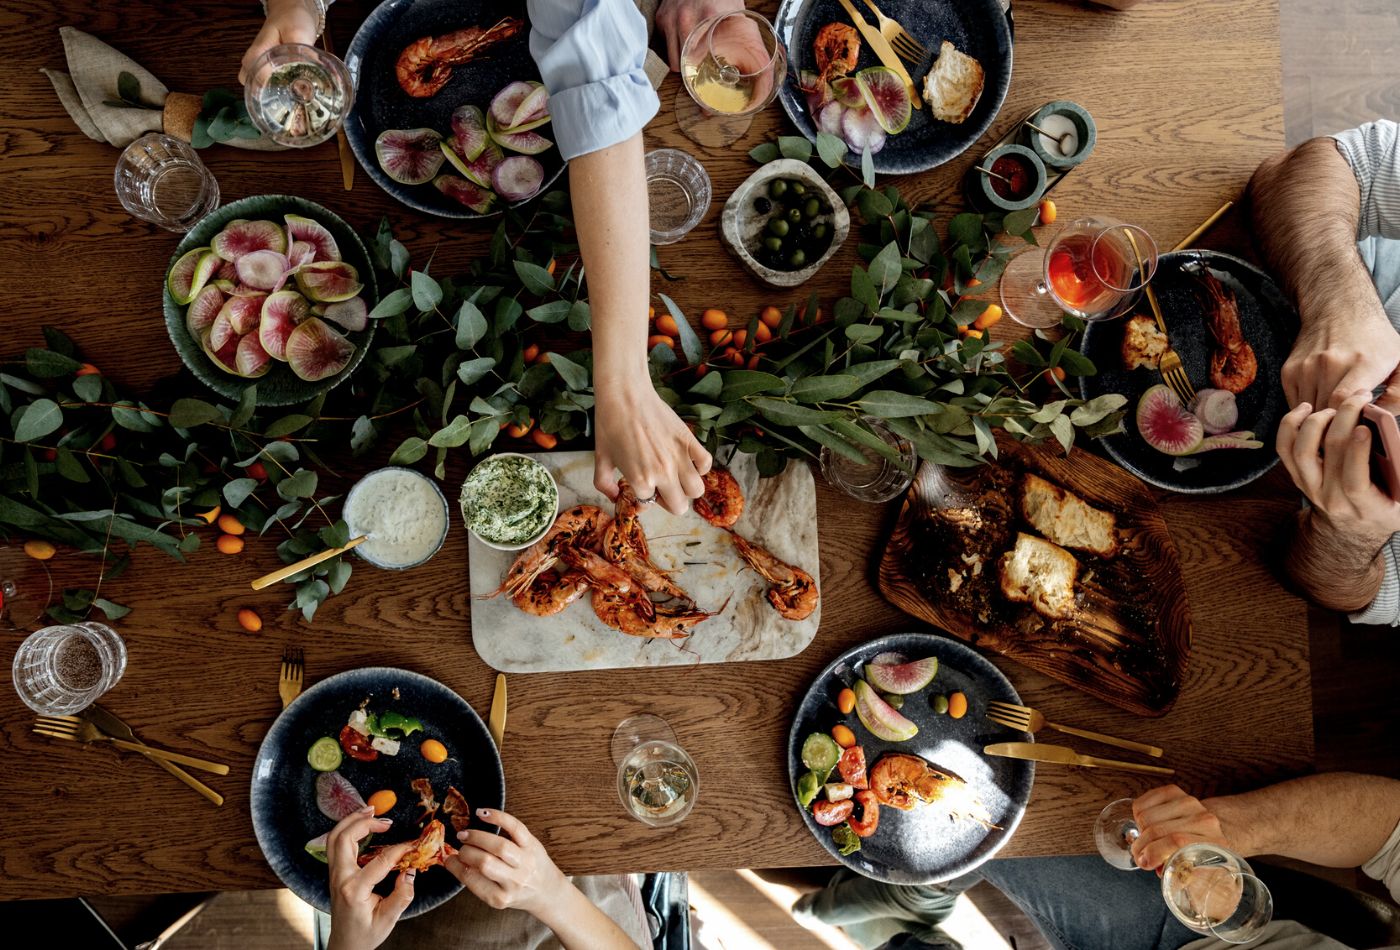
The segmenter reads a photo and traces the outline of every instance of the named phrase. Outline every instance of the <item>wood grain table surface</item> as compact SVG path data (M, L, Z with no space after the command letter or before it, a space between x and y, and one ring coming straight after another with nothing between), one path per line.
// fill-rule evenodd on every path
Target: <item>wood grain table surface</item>
M210 780L229 800L216 809L137 756L47 742L29 734L30 716L10 689L0 690L0 800L7 826L0 852L0 898L270 887L277 883L255 844L248 809L250 762L279 705L275 680L284 645L304 648L309 681L367 663L397 665L440 678L485 714L494 677L470 646L465 533L457 530L434 562L405 575L358 566L346 593L329 601L311 626L284 610L287 590L249 591L248 580L278 565L271 541L254 540L236 561L205 546L183 567L147 549L103 593L136 609L118 625L130 649L128 672L106 701L149 742L231 762L231 775ZM796 699L831 657L870 637L921 626L879 598L872 579L896 506L861 506L822 486L818 498L825 616L814 644L791 660L685 668L512 676L505 756L509 808L533 828L567 872L784 866L824 863L827 855L803 828L788 791L783 749ZM0 12L0 344L7 355L39 342L41 324L58 323L120 385L144 389L181 368L161 322L159 286L176 237L134 220L121 209L111 189L116 150L85 139L62 111L39 67L63 67L58 26L75 24L126 51L179 91L234 84L238 61L258 27L256 4L10 0ZM1045 0L1016 0L1016 64L1010 95L989 139L1044 100L1065 97L1081 102L1099 122L1098 150L1054 192L1063 216L1099 212L1143 224L1167 247L1244 186L1256 163L1283 146L1277 0L1157 0L1124 14ZM1000 664L1026 699L1053 719L1163 745L1184 786L1201 794L1244 788L1309 770L1314 757L1304 603L1284 590L1269 565L1278 527L1297 506L1286 477L1279 470L1245 490L1214 498L1161 497L1181 555L1196 631L1186 685L1173 711L1159 720L1138 719L1004 660ZM289 192L323 203L363 231L387 213L418 261L436 250L435 273L451 274L484 248L483 230L432 220L398 207L358 171L353 193L342 191L335 145L276 156L215 147L204 154L227 200L261 192ZM745 317L760 306L799 298L762 287L742 273L716 240L720 205L753 166L743 153L784 126L777 106L767 111L736 150L707 152L682 137L674 125L675 77L662 90L662 112L647 130L648 147L677 146L700 156L713 177L715 202L697 231L659 254L665 267L686 280L662 286L691 314L711 305ZM652 830L626 817L617 799L607 739L618 720L643 709L667 718L699 766L702 790L694 813L675 830ZM1102 804L1150 785L1126 773L1041 767L1026 819L1004 855L1092 852L1090 825ZM898 182L911 197L959 211L958 180L977 150L943 168ZM828 299L846 291L854 241L811 284ZM331 31L343 51L370 3L342 1L332 10ZM91 586L94 563L62 553L53 565L60 584ZM1234 215L1206 243L1247 254L1247 239ZM235 611L256 606L268 623L256 636L237 627ZM19 637L10 634L0 657L8 666ZM466 461L458 458L447 480L460 480Z

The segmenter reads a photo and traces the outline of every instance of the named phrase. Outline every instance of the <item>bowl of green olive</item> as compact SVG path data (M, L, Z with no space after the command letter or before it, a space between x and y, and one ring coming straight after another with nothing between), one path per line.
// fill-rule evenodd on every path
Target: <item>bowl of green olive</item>
M763 166L740 185L726 203L720 220L721 232L727 247L754 276L773 286L788 287L799 285L812 277L846 240L850 227L850 213L835 191L804 161L780 158Z

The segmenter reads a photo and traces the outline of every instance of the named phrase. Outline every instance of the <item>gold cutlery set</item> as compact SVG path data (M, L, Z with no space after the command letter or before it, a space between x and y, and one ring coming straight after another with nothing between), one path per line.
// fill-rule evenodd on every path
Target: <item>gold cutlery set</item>
M1164 754L1162 748L1048 721L1039 711L1024 706L992 700L988 705L987 718L998 725L1032 734L1047 729L1159 758ZM1079 766L1115 769L1157 775L1172 775L1175 771L1170 768L1079 754L1067 746L1042 743L1008 742L991 744L984 747L983 752L988 755Z

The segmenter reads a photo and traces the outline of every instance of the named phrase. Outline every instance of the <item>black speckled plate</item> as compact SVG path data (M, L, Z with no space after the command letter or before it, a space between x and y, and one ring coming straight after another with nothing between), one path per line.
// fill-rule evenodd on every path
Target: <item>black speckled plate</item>
M335 826L317 807L314 787L317 774L305 759L312 742L323 736L337 737L351 712L368 696L371 711L393 710L420 720L425 728L402 743L399 754L367 763L345 757L339 771L366 798L379 789L393 789L399 801L387 815L395 821L389 832L375 838L374 845L412 840L419 833L417 797L408 784L415 778L429 777L440 802L450 784L462 791L472 809L505 807L505 785L501 759L484 723L468 703L441 683L419 674L395 668L373 667L346 671L319 682L302 693L277 717L259 749L252 769L251 810L256 837L266 860L285 885L304 901L325 912L330 912L327 866L307 853L304 844ZM435 868L418 876L414 900L404 916L413 917L436 907L462 890L459 882L444 869ZM441 764L430 764L419 755L418 746L424 738L436 738L447 747L449 758ZM449 823L438 814L447 826L448 844L457 844ZM386 893L395 878L392 874L379 888ZM399 700L392 699L392 689L399 689ZM495 831L495 826L482 824L484 830Z
M405 185L394 181L381 170L374 151L375 139L386 129L430 128L450 137L450 118L456 107L471 102L486 111L495 95L511 81L541 79L529 49L529 26L524 4L507 0L385 0L368 15L350 44L345 61L355 81L356 101L344 126L349 143L362 169L386 192L410 208L446 218L471 219L495 216L478 214L439 192L433 184ZM407 96L397 81L395 67L403 48L425 35L438 36L470 26L489 27L508 15L527 21L525 27L514 36L491 47L485 55L453 70L449 81L438 94L424 100ZM565 165L556 146L535 157L546 169L541 194L557 179ZM536 130L552 140L551 123ZM456 173L445 163L439 174Z
M924 79L945 39L980 62L985 72L985 87L971 115L960 125L934 119L926 103L922 110L916 110L904 131L888 138L882 150L872 156L877 173L900 175L928 170L949 161L970 147L990 126L1002 104L1010 84L1012 69L1012 34L1010 14L1003 12L999 0L879 0L880 9L925 47L926 54L916 67L903 62L922 98ZM830 22L852 23L837 0L782 0L775 22L776 32L789 53L789 71L779 96L786 113L802 134L815 141L816 129L797 79L802 70L815 71L814 40L818 31ZM858 68L882 65L863 38ZM860 0L853 0L858 13L874 28L876 19ZM847 163L859 168L861 155L848 152Z
M963 643L925 632L886 636L843 653L817 677L798 708L789 736L789 770L795 805L797 780L806 770L801 761L801 743L813 732L827 733L840 721L852 727L871 767L886 751L919 755L940 768L963 778L986 806L999 830L988 830L973 821L954 821L936 805L918 806L910 812L882 806L875 835L863 840L861 851L842 857L832 842L831 829L817 824L809 811L798 806L810 831L834 858L864 876L891 883L908 885L942 882L967 872L989 859L1014 835L1030 796L1034 775L1034 762L982 755L981 749L988 743L1031 740L985 719L986 704L993 699L1019 704L1019 696L1009 681L991 662ZM940 669L930 687L906 697L901 713L918 725L919 733L906 742L888 742L873 737L860 723L854 712L844 717L834 704L839 691L854 679L856 666L885 651L899 653L912 660L938 656ZM961 720L935 713L929 703L931 696L961 691L969 698L969 712Z
M1256 267L1231 255L1201 249L1162 254L1152 284L1159 301L1170 340L1196 390L1209 386L1209 361L1213 346L1205 322L1199 278L1191 272L1199 263L1236 294L1243 333L1255 352L1259 367L1256 381L1236 397L1240 413L1237 429L1253 431L1265 447L1248 450L1221 449L1187 458L1200 464L1179 471L1174 458L1152 448L1138 435L1134 410L1143 391L1163 381L1157 372L1146 368L1124 371L1120 348L1126 320L1088 324L1079 349L1098 367L1098 375L1080 378L1081 393L1086 400L1105 393L1120 393L1129 399L1123 432L1101 439L1106 452L1122 467L1152 485L1179 493L1212 494L1240 488L1267 473L1278 461L1274 446L1278 423L1288 409L1280 383L1280 370L1290 351L1298 326L1297 313L1271 278ZM1144 297L1135 312L1151 315Z
M375 322L371 320L364 330L353 332L340 330L357 348L348 365L339 374L312 383L298 378L286 363L273 360L269 371L257 380L248 380L222 371L208 357L199 343L186 329L184 317L187 307L176 304L163 279L163 310L168 333L180 357L196 378L223 397L238 400L248 385L256 383L258 406L283 406L306 402L350 377L362 361L374 332ZM296 197L284 195L254 195L223 205L199 221L178 244L166 272L190 249L207 246L224 225L235 219L284 221L285 214L296 214L316 220L328 229L336 241L344 261L354 266L365 289L360 293L371 310L378 301L375 274L367 251L359 237L345 221L319 204Z

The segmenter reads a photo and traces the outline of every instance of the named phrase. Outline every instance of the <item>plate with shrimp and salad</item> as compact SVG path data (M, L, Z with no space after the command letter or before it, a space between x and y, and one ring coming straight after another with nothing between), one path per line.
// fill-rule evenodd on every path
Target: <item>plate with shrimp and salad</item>
M442 683L411 671L385 667L348 670L317 682L294 699L273 722L255 757L250 803L256 839L270 867L293 893L322 912L331 912L327 858L328 833L342 819L369 805L393 823L389 830L360 842L359 862L364 865L385 846L414 842L395 868L418 870L414 900L403 916L411 917L432 909L460 892L461 884L441 865L455 850L458 832L471 827L493 832L496 828L473 816L477 808L503 809L506 788L501 760L485 724L468 703ZM377 890L387 894L397 876L392 873Z
M934 883L964 874L994 856L1013 835L1028 803L1034 778L1034 762L983 755L983 747L1007 731L984 718L989 701L1020 703L1019 695L1005 676L983 655L951 638L925 633L902 633L883 637L842 653L817 677L798 706L789 735L788 766L795 803L810 831L833 857L862 876L901 885Z
M472 534L469 549L472 639L479 655L493 668L510 673L780 659L798 653L810 643L820 623L821 607L815 484L808 468L793 465L774 478L760 478L750 455L737 454L705 476L706 492L683 516L674 516L657 505L641 505L625 483L615 503L593 488L594 456L591 451L491 457L477 467L508 463L545 470L557 486L557 496L547 496L543 536L522 550L500 550Z

